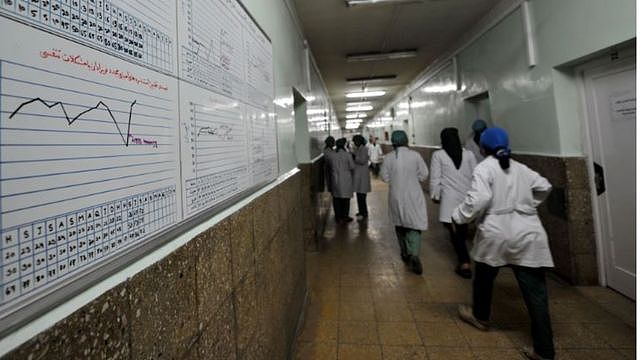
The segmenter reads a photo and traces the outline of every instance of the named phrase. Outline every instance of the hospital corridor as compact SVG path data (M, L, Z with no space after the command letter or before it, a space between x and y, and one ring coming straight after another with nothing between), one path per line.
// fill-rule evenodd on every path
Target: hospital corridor
M637 0L0 0L0 254L0 360L625 360L637 358L637 153Z

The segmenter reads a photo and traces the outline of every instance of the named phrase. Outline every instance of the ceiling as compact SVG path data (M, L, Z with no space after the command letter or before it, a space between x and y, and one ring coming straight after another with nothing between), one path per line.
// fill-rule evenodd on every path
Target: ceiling
M366 84L367 91L380 90L386 91L386 96L364 99L372 102L373 110L367 112L369 118L374 115L425 68L440 55L451 48L462 36L488 13L501 0L426 0L407 3L386 3L348 7L345 0L294 0L295 5L306 37L325 81L338 118L344 125L346 102L345 93L351 91L361 91L363 83L347 85L346 78L369 78L374 76L397 75L395 79ZM417 55L411 58L357 62L347 62L347 54L379 52L387 52L407 49L417 49ZM349 102L362 100L349 98Z

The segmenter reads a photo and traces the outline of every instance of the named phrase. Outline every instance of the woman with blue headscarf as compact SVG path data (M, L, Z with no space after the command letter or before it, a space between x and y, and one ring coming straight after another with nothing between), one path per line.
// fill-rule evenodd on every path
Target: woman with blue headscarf
M422 274L422 265L419 258L421 246L421 232L427 229L428 225L426 204L423 191L420 182L427 180L429 172L426 165L419 153L408 149L408 137L404 131L398 130L392 133L391 142L395 150L384 157L381 173L381 179L389 184L389 195L388 204L392 222L395 226L396 234L400 247L402 260L410 265L414 273Z
M466 224L476 218L480 219L471 255L476 264L473 282L473 306L463 305L458 309L461 319L484 331L490 316L493 284L500 268L506 266L512 269L517 280L532 322L533 349L524 349L525 355L531 359L553 359L555 354L549 312L544 268L554 266L546 233L537 214L537 208L544 200L552 188L550 183L543 177L523 164L511 159L508 135L502 128L490 128L481 133L480 142L483 151L488 157L477 165L473 173L471 189L466 195L463 203L454 210L452 219L455 224Z

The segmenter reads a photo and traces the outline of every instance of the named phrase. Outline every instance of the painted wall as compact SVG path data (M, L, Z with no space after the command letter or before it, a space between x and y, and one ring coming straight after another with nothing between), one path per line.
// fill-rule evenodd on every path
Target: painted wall
M529 153L570 156L583 154L581 129L580 109L575 81L563 65L631 39L635 37L635 2L631 0L530 0L538 55L538 65L529 69L521 9L516 10L458 54L458 67L461 78L461 90L457 91L452 63L446 66L419 89L410 94L412 103L410 131L415 128L415 144L437 146L439 142L439 131L446 126L457 126L463 135L467 135L475 116L472 105L464 99L487 91L494 125L504 127L511 133L513 151ZM407 96L398 102L409 101Z
M316 106L315 102L319 102L331 112L330 103L327 98L320 75L312 68L311 73L311 87L307 81L307 64L304 39L299 29L295 16L293 4L288 0L241 0L255 19L270 37L272 41L274 57L276 96L276 113L278 124L278 145L280 174L285 173L297 166L295 147L296 139L292 88L296 88L308 101L307 107ZM299 132L300 136L309 136L309 132Z

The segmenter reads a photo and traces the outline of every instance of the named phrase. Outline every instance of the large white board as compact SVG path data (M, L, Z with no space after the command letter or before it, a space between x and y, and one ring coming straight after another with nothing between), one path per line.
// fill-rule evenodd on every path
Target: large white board
M278 172L271 42L236 0L119 1L87 0L4 0L0 6L0 28L4 34L0 44L5 51L0 57L0 223L1 237L0 319L136 248L201 212L238 198L246 191L275 178Z

